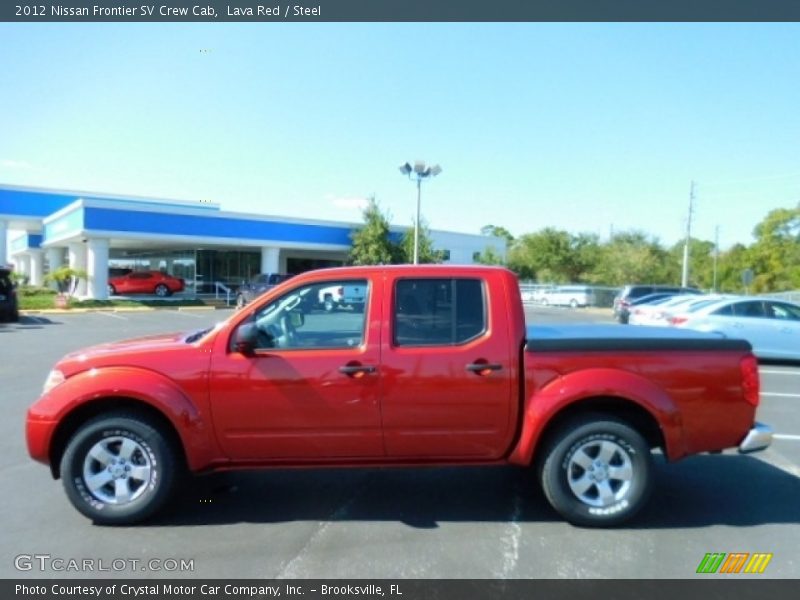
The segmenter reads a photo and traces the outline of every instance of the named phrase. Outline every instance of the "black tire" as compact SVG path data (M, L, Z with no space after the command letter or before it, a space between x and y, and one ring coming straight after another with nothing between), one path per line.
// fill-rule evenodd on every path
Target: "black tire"
M646 503L652 491L652 458L649 445L637 431L624 422L603 414L588 414L569 422L550 437L543 448L539 474L545 496L556 511L574 525L592 527L615 526L633 517ZM606 498L601 498L601 490L607 494ZM578 463L591 463L585 468Z
M180 464L175 449L164 434L142 417L136 414L116 413L100 416L85 423L69 441L61 461L61 476L67 496L77 510L98 524L111 525L124 525L140 522L154 515L170 498L179 472ZM103 476L93 488L87 482L87 476ZM133 473L148 473L140 479ZM134 449L126 452L125 447Z
M155 286L154 292L156 296L162 297L166 297L171 295L170 289L164 284L159 284Z

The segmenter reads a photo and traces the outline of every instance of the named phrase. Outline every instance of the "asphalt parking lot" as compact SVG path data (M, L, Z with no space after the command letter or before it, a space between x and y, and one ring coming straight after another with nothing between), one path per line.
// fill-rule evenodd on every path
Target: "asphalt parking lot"
M4 418L0 422L0 471L6 495L1 510L0 577L98 577L110 574L15 568L15 558L26 554L71 559L193 560L193 570L182 572L128 568L112 575L131 577L403 578L691 578L706 552L771 552L774 556L762 577L798 578L800 569L800 366L763 365L760 420L772 424L779 435L771 449L749 457L732 453L694 457L672 465L658 464L656 493L646 511L629 526L614 530L588 530L569 526L550 510L529 472L516 468L310 470L231 473L203 478L185 489L169 512L144 526L121 528L94 526L70 506L59 483L52 480L47 469L27 458L23 428L25 409L38 395L49 368L64 353L94 343L166 331L200 329L228 315L229 311L170 310L135 313L96 313L27 316L18 324L0 324L0 372ZM608 315L594 311L528 308L528 321L608 321Z

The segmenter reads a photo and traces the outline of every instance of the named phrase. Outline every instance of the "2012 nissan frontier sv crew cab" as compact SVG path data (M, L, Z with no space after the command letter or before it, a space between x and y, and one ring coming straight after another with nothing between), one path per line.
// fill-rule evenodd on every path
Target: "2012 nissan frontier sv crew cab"
M526 326L517 278L503 268L437 265L336 268L306 273L281 284L212 329L187 334L156 336L96 346L66 356L49 372L41 398L29 408L26 430L29 453L62 479L68 498L79 511L100 524L134 523L150 517L167 502L181 474L238 468L511 464L535 468L548 501L567 521L584 526L611 526L630 518L645 504L653 482L652 450L659 448L670 462L692 454L738 447L743 453L763 449L771 443L771 429L754 421L759 399L758 366L747 342L690 332L645 332L612 326ZM352 285L366 289L364 311L325 311L318 303L320 289Z

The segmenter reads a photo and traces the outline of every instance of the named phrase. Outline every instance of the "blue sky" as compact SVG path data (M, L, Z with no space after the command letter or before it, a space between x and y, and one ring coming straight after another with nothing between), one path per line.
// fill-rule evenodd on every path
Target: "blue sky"
M396 170L401 163L418 159L442 165L443 174L423 186L423 214L432 228L476 232L487 223L502 225L516 235L550 226L608 236L610 231L641 229L671 245L683 236L691 179L698 181L694 234L710 240L719 225L721 246L750 241L752 228L771 209L800 203L800 26L792 24L283 24L0 24L0 183L220 202L225 210L355 221L360 219L359 203L372 193L397 224L412 224L416 188Z

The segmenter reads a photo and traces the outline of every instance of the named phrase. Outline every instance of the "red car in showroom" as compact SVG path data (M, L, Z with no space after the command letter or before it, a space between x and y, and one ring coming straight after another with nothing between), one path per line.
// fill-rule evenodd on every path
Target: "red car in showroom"
M109 278L108 295L127 294L154 294L161 297L165 297L184 290L185 284L184 280L160 271L132 271L126 274Z

